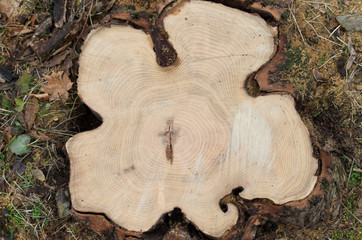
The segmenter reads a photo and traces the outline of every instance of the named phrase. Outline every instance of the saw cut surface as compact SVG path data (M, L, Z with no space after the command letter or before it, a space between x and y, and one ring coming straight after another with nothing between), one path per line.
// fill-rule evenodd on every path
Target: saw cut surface
M193 1L187 3L178 11L164 18L164 26L169 35L169 39L178 53L177 65L163 68L157 65L150 36L141 31L128 26L113 26L92 31L84 45L80 60L78 85L79 95L88 106L102 116L103 123L98 129L78 134L66 144L71 163L70 190L74 209L85 212L104 213L115 223L126 229L134 231L147 231L158 221L161 215L178 207L200 230L209 235L218 237L235 224L238 218L237 208L230 204L226 213L219 208L219 200L240 185L245 190L239 194L245 199L268 198L278 204L305 198L313 190L316 180L317 160L312 157L312 150L309 134L294 107L294 99L286 95L273 95L251 98L244 88L246 76L258 69L270 59L275 51L274 41L275 31L260 17L210 2Z

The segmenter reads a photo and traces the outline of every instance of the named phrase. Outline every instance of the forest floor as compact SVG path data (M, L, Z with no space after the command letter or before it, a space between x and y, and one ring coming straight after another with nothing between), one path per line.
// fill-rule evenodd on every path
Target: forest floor
M80 132L96 128L102 123L78 98L76 85L78 66L77 61L85 38L90 30L108 21L108 13L114 10L113 1L81 0L67 1L65 16L59 13L61 6L54 6L54 0L35 0L19 1L5 0L0 2L0 130L2 134L0 140L0 239L101 239L97 234L72 216L68 187L70 167L64 146L69 138ZM362 239L362 195L361 186L362 164L362 117L361 113L362 67L361 59L362 37L360 32L350 32L339 25L335 17L349 14L362 13L362 1L356 0L345 1L333 0L295 0L283 5L285 9L280 25L280 31L288 36L287 61L281 66L279 78L292 84L300 94L297 104L297 108L310 132L313 146L329 152L333 155L337 199L339 207L328 216L323 216L319 225L303 228L296 226L268 223L258 231L257 239ZM156 16L155 1L121 0L114 5L136 14L144 11L150 16ZM284 1L263 1L270 4L277 4Z

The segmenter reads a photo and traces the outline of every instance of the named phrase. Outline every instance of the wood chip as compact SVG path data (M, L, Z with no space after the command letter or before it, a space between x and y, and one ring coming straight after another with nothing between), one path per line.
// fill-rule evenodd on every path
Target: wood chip
M351 67L354 61L356 60L357 56L356 50L354 48L352 44L352 41L350 35L348 38L348 48L350 56L346 65L346 70L348 71Z

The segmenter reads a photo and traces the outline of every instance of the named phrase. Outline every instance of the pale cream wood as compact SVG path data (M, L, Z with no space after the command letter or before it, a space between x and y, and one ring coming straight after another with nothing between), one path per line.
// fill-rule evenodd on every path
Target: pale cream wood
M164 26L178 55L177 65L164 68L157 65L150 35L129 26L113 26L109 28L99 28L91 32L84 45L80 60L78 87L79 94L83 101L103 118L103 124L97 129L81 133L70 139L66 145L71 163L70 189L73 206L77 211L104 213L115 223L129 230L148 231L162 215L178 206L201 231L217 238L236 223L239 214L235 206L229 205L226 214L219 208L219 200L241 185L245 190L240 194L245 199L266 198L280 204L305 198L313 190L316 180L317 161L312 155L312 148L308 131L294 107L294 99L287 95L270 95L253 98L248 95L244 87L247 76L257 70L271 58L275 51L274 38L277 32L258 16L210 2L192 1L183 6L180 11L165 17Z

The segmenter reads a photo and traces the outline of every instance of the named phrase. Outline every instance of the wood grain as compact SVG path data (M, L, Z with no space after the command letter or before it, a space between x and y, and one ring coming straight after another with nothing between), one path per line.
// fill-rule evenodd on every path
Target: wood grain
M79 95L87 105L102 116L103 123L99 128L79 134L69 140L66 145L71 163L70 192L74 209L78 211L104 213L115 223L129 230L142 232L150 229L164 213L179 207L200 230L209 235L218 237L235 224L238 218L238 210L231 204L225 213L219 208L219 200L241 185L244 189L239 195L245 199L266 198L280 204L305 198L310 194L316 183L317 160L313 157L309 134L294 107L294 99L288 95L270 95L253 98L248 95L244 83L248 75L257 70L270 59L275 52L274 38L277 32L260 17L214 3L199 1L192 1L164 19L164 26L178 55L177 64L164 68L157 65L150 36L141 31L128 26L113 26L109 28L99 28L91 32L84 45L80 60L78 87Z

